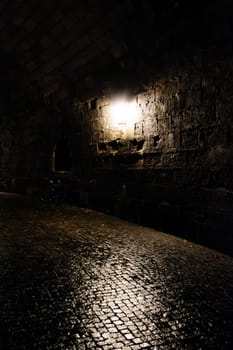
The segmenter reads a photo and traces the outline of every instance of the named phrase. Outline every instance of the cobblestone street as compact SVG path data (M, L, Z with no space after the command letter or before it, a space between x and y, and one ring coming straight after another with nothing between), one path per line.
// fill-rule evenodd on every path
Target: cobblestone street
M184 240L89 210L68 206L42 205L37 207L1 212L0 223L0 346L0 350L59 350L95 350L186 349L233 349L233 262L232 258Z

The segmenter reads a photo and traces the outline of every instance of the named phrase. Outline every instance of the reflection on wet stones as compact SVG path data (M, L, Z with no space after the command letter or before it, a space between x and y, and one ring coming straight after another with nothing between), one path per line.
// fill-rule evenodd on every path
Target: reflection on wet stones
M31 349L61 350L124 349L138 350L147 349L232 349L233 311L233 264L231 258L180 239L87 210L64 206L44 206L17 212L15 219L5 216L0 223L1 244L0 249L0 291L1 315L0 344L2 350Z

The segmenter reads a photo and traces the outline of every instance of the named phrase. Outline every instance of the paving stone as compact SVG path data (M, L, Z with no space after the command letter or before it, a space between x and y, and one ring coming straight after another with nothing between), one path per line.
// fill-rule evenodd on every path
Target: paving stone
M17 209L13 216L6 213L0 218L0 346L1 350L31 349L46 350L112 350L193 349L233 349L233 259L206 248L193 244L173 236L142 227L86 209L64 206L42 204L26 209Z

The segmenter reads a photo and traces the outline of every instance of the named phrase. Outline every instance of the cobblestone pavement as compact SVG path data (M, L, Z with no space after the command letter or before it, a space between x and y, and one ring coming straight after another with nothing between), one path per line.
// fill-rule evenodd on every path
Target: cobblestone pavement
M0 214L0 350L40 349L45 350L72 350L97 349L102 350L179 349L233 349L233 259L206 248L196 245L184 240L89 210L66 206L50 205L43 205L39 207Z

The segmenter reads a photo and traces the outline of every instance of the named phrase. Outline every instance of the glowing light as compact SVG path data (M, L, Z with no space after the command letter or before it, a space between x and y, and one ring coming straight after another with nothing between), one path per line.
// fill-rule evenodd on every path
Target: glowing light
M114 102L113 101L110 107L110 115L112 127L116 128L120 130L126 134L132 133L133 131L134 123L136 122L137 118L137 106L135 101L119 100L118 100Z

